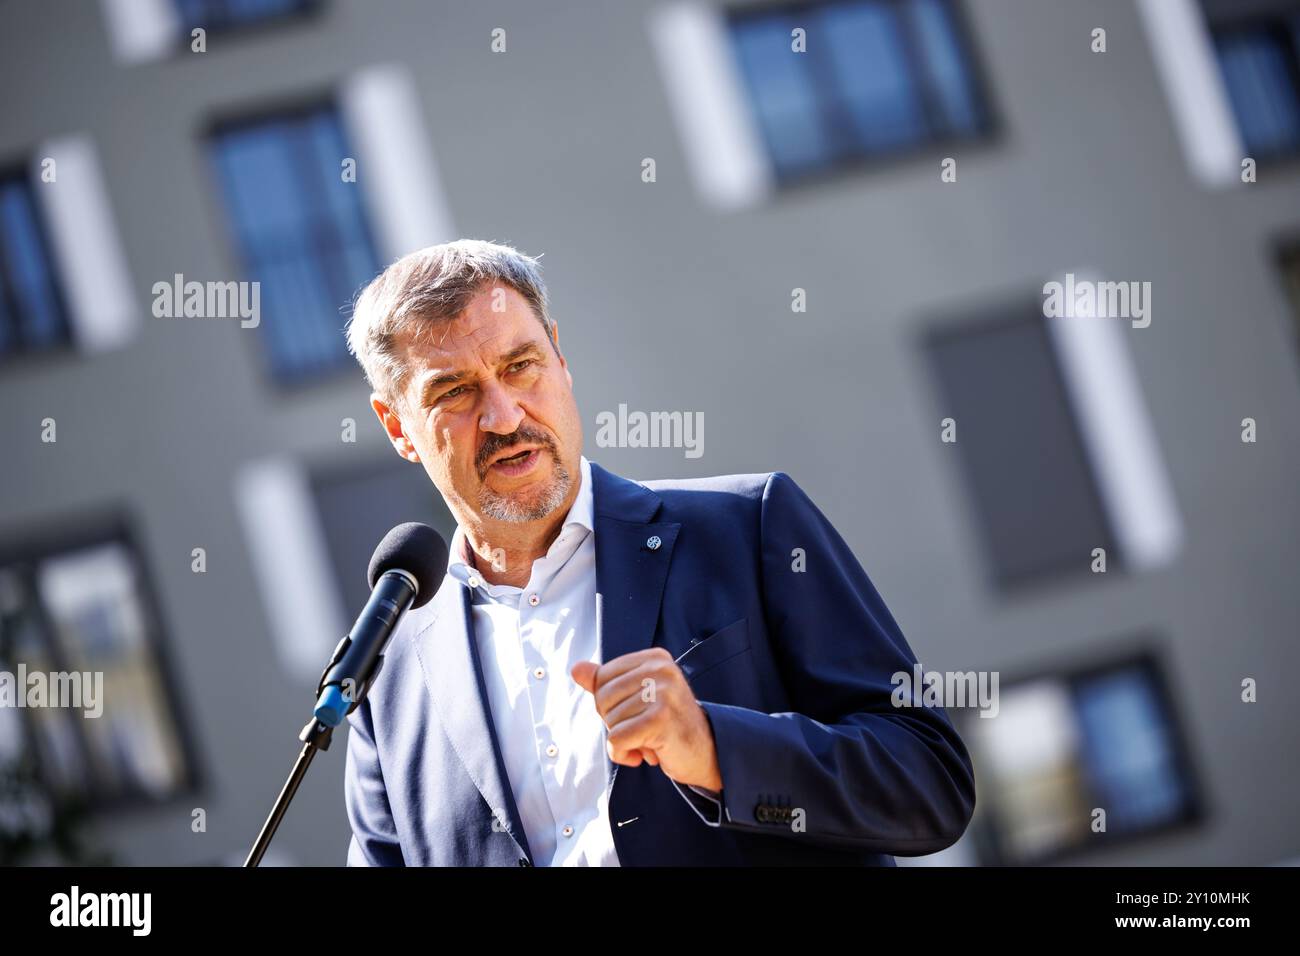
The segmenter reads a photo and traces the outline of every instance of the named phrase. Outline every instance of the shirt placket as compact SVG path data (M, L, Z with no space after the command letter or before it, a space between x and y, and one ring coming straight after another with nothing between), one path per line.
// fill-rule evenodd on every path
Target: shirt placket
M556 673L556 630L560 622L546 602L546 592L559 570L576 549L568 537L556 543L560 551L546 556L534 564L532 578L518 598L519 637L527 671L530 708L533 716L539 761L548 803L555 826L556 862L564 860L570 855L580 821L572 818L571 796L565 780L572 781L576 772L574 728L567 720L568 711L561 692L552 682L568 676ZM577 533L568 529L561 536Z

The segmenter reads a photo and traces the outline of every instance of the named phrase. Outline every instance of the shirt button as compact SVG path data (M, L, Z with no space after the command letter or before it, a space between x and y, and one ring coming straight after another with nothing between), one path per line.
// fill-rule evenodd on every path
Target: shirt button
M480 580L476 577L470 577L468 582L470 587L475 588L479 586Z
M547 756L552 757L556 756L558 752L558 748L555 744L551 744L547 746L545 751Z
M534 593L529 596L528 600L530 605L536 606L540 603L540 599L538 595Z
M562 832L565 837L569 837L573 835L574 830L571 825L566 825L562 828Z
M536 667L533 672L533 676L537 679L543 679L545 676L545 669L541 667Z

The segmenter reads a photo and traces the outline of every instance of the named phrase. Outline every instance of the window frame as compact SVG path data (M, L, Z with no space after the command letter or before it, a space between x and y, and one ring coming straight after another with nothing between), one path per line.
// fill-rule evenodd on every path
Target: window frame
M999 147L1006 137L1006 125L993 93L991 77L965 0L942 0L954 25L952 36L962 54L969 84L969 94L979 113L979 131L969 135L946 132L939 136L928 135L916 143L871 154L860 150L831 160L827 166L790 175L781 171L773 159L766 135L754 106L754 96L735 51L734 30L736 22L770 16L797 16L821 8L851 4L855 0L758 0L748 3L734 1L721 4L718 10L728 43L727 49L765 161L771 169L772 198L869 172L884 171L929 160L937 162L962 149L962 155ZM918 69L920 44L917 32L906 16L899 16L905 36L905 48L911 72L923 99L923 119L932 127L934 115L943 111L932 77L925 69ZM816 70L818 96L834 88L825 68ZM836 122L845 121L838 96L830 98L835 102ZM912 0L880 0L897 8ZM825 116L825 103L818 104Z
M1110 638L1096 644L1084 643L1088 651L1071 651L1055 664L1040 664L999 679L999 692L1043 682L1058 683L1072 694L1071 704L1077 708L1074 689L1088 682L1134 669L1143 671L1166 723L1171 759L1187 792L1181 812L1156 825L1138 830L1097 833L1093 839L1025 857L1011 857L1001 849L998 827L987 806L978 807L970 831L981 866L1020 866L1077 865L1111 851L1136 848L1165 836L1202 827L1208 822L1209 807L1204 775L1193 752L1186 710L1175 696L1169 670L1170 642L1156 632L1143 631L1122 639ZM956 723L964 738L969 739L969 726L985 719L966 710L955 710ZM979 788L979 755L977 750L972 753Z
M358 151L348 128L346 113L335 89L263 100L253 105L222 109L212 112L201 125L198 140L198 160L204 167L209 185L208 200L221 234L225 260L240 281L253 281L253 261L241 238L214 150L217 138L224 133L279 121L300 121L325 110L333 113L354 157ZM263 304L263 314L254 335L246 336L256 353L250 358L258 370L258 378L273 392L280 395L295 394L342 381L353 376L358 370L355 360L347 351L343 329L360 288L353 289L350 301L338 303L340 353L336 361L284 374L277 369L273 347L265 338L271 333L260 327L273 320ZM361 228L379 274L384 265L372 203L359 176L352 186L360 191ZM337 232L337 222L330 216L331 228ZM312 245L318 247L320 238L313 238Z
M136 589L144 622L143 644L147 647L161 685L161 698L172 721L172 727L182 764L178 784L166 795L156 796L141 792L113 795L106 793L92 769L83 799L62 797L43 776L40 782L53 807L77 809L87 821L109 818L125 813L184 805L205 788L207 775L203 765L191 716L186 709L161 604L156 574L141 543L136 520L124 506L112 506L78 514L62 515L53 521L6 529L0 536L0 568L18 567L36 599L35 610L45 632L46 649L60 670L69 670L61 645L50 637L54 618L31 579L42 561L106 545L120 545L129 552L136 575ZM36 745L25 708L17 710L29 753ZM79 753L83 759L89 754L84 736L78 729Z
M20 181L26 190L33 212L37 242L50 275L54 301L57 309L60 335L56 343L36 348L19 335L19 345L0 350L0 370L12 365L26 364L38 359L75 355L78 351L74 319L62 267L54 243L53 231L36 193L37 184L33 182L31 155L0 163L0 186L12 181ZM0 253L0 294L13 323L12 331L20 333L22 315L4 255ZM0 250L8 239L0 231Z
M1297 101L1296 119L1300 122L1300 6L1287 10L1269 11L1261 5L1243 10L1228 8L1211 11L1203 0L1197 0L1210 47L1214 54L1214 62L1243 150L1243 157L1252 157L1260 168L1275 168L1300 163L1300 134L1290 147L1260 150L1246 140L1241 118L1231 97L1219 50L1220 40L1226 37L1245 35L1263 29L1271 34L1287 34L1289 26L1291 35L1285 37L1284 52L1288 77Z

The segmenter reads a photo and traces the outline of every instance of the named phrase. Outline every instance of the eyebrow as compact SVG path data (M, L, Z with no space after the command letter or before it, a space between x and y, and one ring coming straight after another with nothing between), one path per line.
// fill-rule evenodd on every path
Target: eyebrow
M429 379L422 387L421 394L421 400L426 403L433 398L436 391L447 385L453 385L474 377L474 373L464 370L438 374ZM499 356L494 363L499 366L512 363L526 356L541 357L541 351L534 342L526 342Z

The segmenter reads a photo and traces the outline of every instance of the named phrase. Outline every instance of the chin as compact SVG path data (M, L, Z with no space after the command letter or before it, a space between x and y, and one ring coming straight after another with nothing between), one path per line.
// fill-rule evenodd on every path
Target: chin
M557 474L553 471L550 475L542 476L540 480L508 493L497 493L485 484L481 488L479 499L480 510L484 516L501 521L522 523L542 519L553 513L562 503L569 490L569 482L563 479L567 472Z

